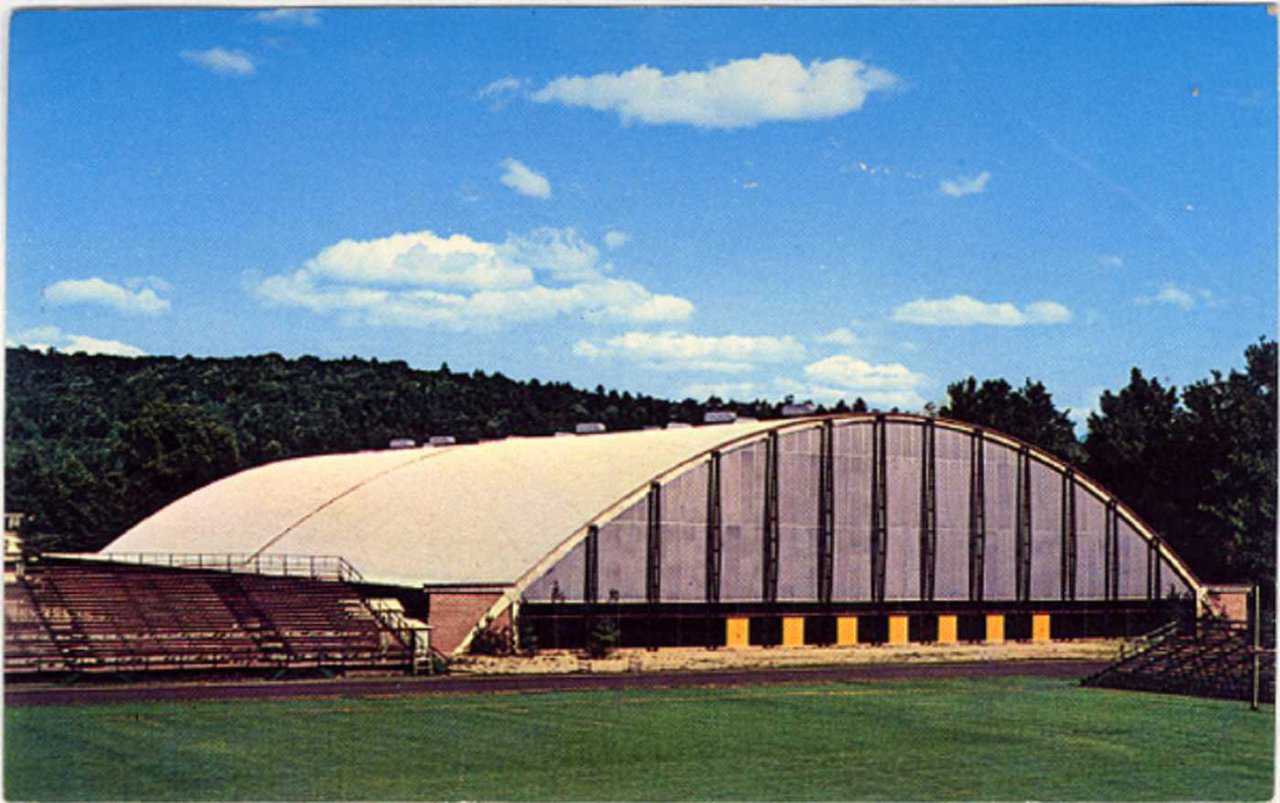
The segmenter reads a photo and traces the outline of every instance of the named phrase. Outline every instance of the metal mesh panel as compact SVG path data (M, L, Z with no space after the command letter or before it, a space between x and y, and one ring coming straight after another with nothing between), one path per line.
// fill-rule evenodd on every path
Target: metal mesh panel
M918 425L891 421L886 427L887 493L888 539L886 558L886 599L919 600L921 473L921 452L922 428Z
M1190 593L1190 587L1175 570L1169 562L1161 559L1161 579L1160 594L1162 598L1167 598L1173 594L1184 595Z
M835 532L833 582L833 600L864 601L870 599L870 499L872 426L869 422L836 426L833 433L834 447L834 508Z
M984 599L988 601L1001 600L1012 600L1016 598L1016 510L1017 452L1002 445L987 440L984 450L986 521L984 569Z
M782 525L779 532L779 573L778 596L779 600L800 601L817 600L817 527L797 527Z
M939 427L936 432L937 486L937 551L935 575L935 599L940 600L963 600L968 598L970 436L966 433L957 432Z
M675 524L706 525L706 503L707 485L709 469L706 463L702 463L678 475L662 486L662 522Z
M1106 508L1103 502L1080 486L1075 486L1075 498L1077 517L1077 600L1105 599L1105 576L1104 549Z
M1061 526L1061 473L1032 459L1030 465L1031 488L1032 530L1031 600L1061 600L1061 565L1062 549Z
M706 578L706 496L709 468L704 462L676 476L662 487L661 512L661 574L660 579L661 597L662 601L704 601Z
M818 517L818 497L820 449L818 429L811 429L799 432L786 433L779 436L779 521L781 525L814 526Z
M562 601L571 602L581 602L584 598L585 566L585 543L579 543L563 558L552 566L546 573L529 585L525 592L526 599L535 602L551 602L553 589L558 586Z
M762 442L756 442L722 455L721 463L722 517L722 601L757 601L761 599L762 585L763 511L766 445Z
M646 546L647 542L647 500L642 498L616 518L601 526L598 537L599 553L599 601L608 601L611 591L618 591L620 601L645 601Z
M1145 598L1147 591L1147 573L1149 548L1148 541L1144 538L1123 518L1118 518L1119 579L1118 590L1119 598Z
M661 599L665 602L705 602L706 571L705 567L706 537L705 526L686 524L663 524L661 539Z
M778 598L782 600L815 600L817 593L817 531L820 461L820 429L813 428L779 435L780 474L779 479L779 571Z

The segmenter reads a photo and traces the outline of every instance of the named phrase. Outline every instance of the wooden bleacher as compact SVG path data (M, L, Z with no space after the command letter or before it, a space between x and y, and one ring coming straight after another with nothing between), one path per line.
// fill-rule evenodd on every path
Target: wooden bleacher
M1259 658L1259 701L1273 703L1275 699L1275 654L1274 621L1264 622L1260 634L1261 648L1254 650L1250 624L1206 617L1194 622L1172 622L1149 634L1126 649L1114 663L1081 682L1088 686L1243 700L1253 698L1253 670L1255 652Z
M253 672L298 669L408 669L414 665L415 636L384 621L349 584L335 578L280 576L240 571L57 559L31 562L5 583L5 674L10 678L58 673L133 673L161 671L239 670Z

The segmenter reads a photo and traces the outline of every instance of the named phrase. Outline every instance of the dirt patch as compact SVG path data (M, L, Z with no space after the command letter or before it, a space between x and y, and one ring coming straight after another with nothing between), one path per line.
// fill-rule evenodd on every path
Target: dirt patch
M1081 640L1069 642L941 645L915 644L901 646L861 645L850 647L755 647L738 649L666 648L655 651L640 649L621 649L604 659L590 659L571 651L544 651L530 657L465 656L452 661L451 672L456 675L639 674L661 672L768 669L879 664L1061 660L1109 662L1115 658L1122 642L1114 640Z

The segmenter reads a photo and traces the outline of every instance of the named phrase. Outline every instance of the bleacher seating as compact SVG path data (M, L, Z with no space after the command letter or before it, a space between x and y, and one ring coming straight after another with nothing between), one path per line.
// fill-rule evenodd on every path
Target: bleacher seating
M306 668L408 668L413 662L410 636L383 622L351 585L337 580L274 576L200 569L126 565L92 561L33 562L5 585L5 673L10 677L51 672L105 672L128 673L173 670L272 670Z
M1184 623L1173 622L1155 631L1122 653L1116 662L1082 681L1087 686L1147 691L1242 700L1252 700L1254 651L1249 623L1205 618L1197 622ZM1275 702L1275 680L1274 626L1264 624L1260 662L1259 699L1264 702Z

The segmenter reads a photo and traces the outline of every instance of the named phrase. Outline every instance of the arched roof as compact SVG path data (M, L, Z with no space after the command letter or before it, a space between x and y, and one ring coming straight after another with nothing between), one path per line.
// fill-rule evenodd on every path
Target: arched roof
M130 529L101 551L105 553L202 552L259 554L340 555L354 565L368 581L404 585L464 583L512 583L587 523L654 477L721 444L769 429L780 422L748 422L731 424L560 437L511 438L477 444L299 458L272 463L227 477L172 503Z
M510 586L508 596L519 592L580 542L590 524L605 523L642 497L651 481L667 481L706 459L709 452L754 441L773 431L812 428L828 417L852 423L874 415L854 414L563 437L519 437L476 444L301 458L272 463L222 479L175 502L133 527L105 548L102 553L199 552L275 555L339 555L355 566L369 582L414 586L425 584L489 584ZM1194 589L1201 586L1185 564L1130 510L1116 499L1119 514L1145 539L1152 542ZM1027 447L1031 457L1061 473L1070 467L1039 449ZM1114 497L1083 475L1073 474L1075 481L1102 501ZM984 437L1016 449L1025 445L1015 439L989 430ZM937 419L936 425L968 434L976 429L964 423ZM889 413L888 420L920 423L920 416Z

